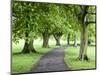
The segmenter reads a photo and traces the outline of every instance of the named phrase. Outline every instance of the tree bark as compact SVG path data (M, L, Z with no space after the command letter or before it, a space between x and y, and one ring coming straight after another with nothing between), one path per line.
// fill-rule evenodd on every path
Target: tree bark
M32 53L30 52L35 53L36 53L36 49L35 51L33 44L33 40L30 40L30 42L27 38L25 41L24 47L22 51L22 53Z
M62 35L63 34L55 34L53 35L56 41L56 45L58 46L62 45L60 43L60 39Z
M23 47L22 53L28 53L35 52L36 54L36 50L34 48L33 43L33 39L31 40L29 40L28 35L29 37L29 33L27 31L25 34L26 39L25 40L24 49Z
M48 45L49 39L49 34L48 33L44 33L42 34L43 38L43 46L41 47L48 48L49 47L49 43Z
M60 46L61 45L60 42L60 38L59 38L57 39L56 40L56 46Z
M85 6L81 5L80 8L81 8L80 12L78 16L78 20L80 21L81 25L81 41L80 46L79 59L83 61L84 60L88 60L87 52L88 42L88 27L89 23L96 23L96 21L91 21L87 22L89 21L85 18L87 18L86 15L89 14L88 10L89 6ZM96 13L95 12L95 14L96 14Z
M69 47L70 43L70 33L68 33L67 40L67 44Z
M87 51L88 43L88 24L87 24L85 19L87 14L88 6L80 6L81 8L81 15L80 13L81 17L80 21L81 23L81 41L80 46L79 59L83 61L86 60L88 61Z
M88 25L84 24L85 25L81 25L81 42L80 46L79 59L83 61L84 60L88 60L87 52L88 42Z
M74 46L77 47L77 34L75 32L74 39Z

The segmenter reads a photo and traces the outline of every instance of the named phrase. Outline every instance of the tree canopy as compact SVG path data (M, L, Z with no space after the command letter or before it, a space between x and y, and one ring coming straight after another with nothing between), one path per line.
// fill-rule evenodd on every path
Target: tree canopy
M38 37L42 37L43 39L43 47L49 47L48 42L51 35L54 35L55 38L58 43L59 46L60 44L60 42L59 41L62 35L67 35L68 39L68 42L70 39L70 35L71 37L71 39L77 39L76 34L76 33L81 35L81 47L80 45L82 51L84 52L85 48L86 50L85 46L87 46L88 37L88 33L86 32L89 32L89 36L95 35L95 31L94 28L96 27L92 24L94 24L96 20L95 19L96 13L95 9L96 10L95 6L79 5L62 4L50 3L44 3L30 2L18 1L14 1L12 5L12 24L12 33L13 33L12 37L13 41L18 41L18 39L23 39L27 42L24 43L27 43L27 47L31 43L32 46L33 42L33 40L37 38ZM88 31L88 26L89 26L89 30ZM84 42L86 42L85 45L84 44ZM89 25L93 25L94 26L91 26ZM30 48L28 49L32 48L31 46ZM84 46L84 48L82 47Z

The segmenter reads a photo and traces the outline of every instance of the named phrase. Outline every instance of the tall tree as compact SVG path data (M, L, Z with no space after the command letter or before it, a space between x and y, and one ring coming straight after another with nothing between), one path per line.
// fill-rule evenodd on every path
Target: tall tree
M25 41L24 47L22 51L22 53L26 53L35 52L37 51L35 50L33 44L33 40L35 36L36 35L31 35L36 33L34 31L37 29L33 28L36 26L35 23L34 19L31 17L35 17L34 14L34 13L36 6L35 8L34 3L25 2L21 2L15 1L13 3L13 9L12 16L14 17L13 24L13 39L17 38L15 37L22 39L26 40Z
M87 20L88 19L87 14L88 14L88 9L89 9L89 6L80 6L80 14L78 15L78 19L80 21L81 24L80 25L81 25L81 44L80 45L79 59L83 61L83 60L88 60L88 56L87 56L87 46L88 46L88 24L93 22ZM94 22L93 23L94 23Z
M37 29L38 27L38 32L41 33L41 34L43 38L43 46L41 46L46 48L49 47L49 43L48 45L49 41L49 38L51 34L52 30L51 20L49 19L51 19L50 8L51 5L49 4L42 3L38 4L38 8L37 12L38 10L37 14L39 14L38 19L37 17L38 24L37 22L38 26Z

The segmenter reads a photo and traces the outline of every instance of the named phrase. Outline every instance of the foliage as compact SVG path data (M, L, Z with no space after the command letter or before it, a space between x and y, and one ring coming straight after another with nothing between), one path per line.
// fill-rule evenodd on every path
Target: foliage
M94 41L95 43L96 39L96 25L94 24L90 24L89 27L89 40Z
M74 11L73 7L75 6L69 5L64 5L56 4L42 3L38 3L22 2L18 2L16 0L13 4L13 16L12 14L13 20L13 38L14 40L18 40L18 38L22 38L21 39L25 38L25 32L28 32L30 37L27 38L36 37L36 34L40 34L46 32L50 34L57 33L66 33L64 34L71 32L69 33L74 33L74 31L76 31L79 29L78 25L79 27L76 17L74 17Z
M34 3L19 2L14 2L13 5L13 9L12 7L13 11L13 15L12 13L13 21L13 27L12 25L13 29L12 31L13 33L13 38L16 42L16 38L19 39L17 38L21 39L25 39L26 38L25 35L26 31L29 35L28 39L33 39L31 38L36 37L37 32L35 31L37 30L36 27L36 21L35 23L36 14L34 13L36 8Z
M33 38L37 36L38 34L40 37L41 33L42 33L46 32L50 34L57 33L62 33L66 35L66 34L71 33L72 39L73 39L75 33L80 31L80 23L78 15L79 16L81 12L80 11L80 6L78 5L72 5L58 4L42 3L26 2L21 1L17 2L19 1L14 1L12 7L13 11L12 15L13 21L12 20L13 24L12 26L13 28L13 40L18 40L18 38L23 39L25 38L25 32L28 32L29 33L29 37L27 38ZM95 9L96 10L94 6L90 6L88 12L90 12L95 13ZM92 16L94 18L96 16L93 16L87 15L87 17L91 19Z

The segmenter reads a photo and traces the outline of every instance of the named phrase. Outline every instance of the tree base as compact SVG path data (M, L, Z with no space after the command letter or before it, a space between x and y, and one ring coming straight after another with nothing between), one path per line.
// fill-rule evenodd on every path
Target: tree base
M51 47L47 46L43 45L42 48L49 48Z
M56 44L56 46L60 46L60 44Z
M22 53L26 54L27 53L36 53L36 51L32 45L26 43L22 51Z
M24 49L21 53L25 54L32 53L37 53L34 49L30 50L26 50Z
M36 49L35 51L33 44L33 40L32 40L28 42L28 40L26 40L25 43L24 47L22 51L22 53L26 54L27 53L36 53Z
M79 60L83 61L87 60L85 61L89 61L89 59L85 54L84 58L80 57L78 57Z

